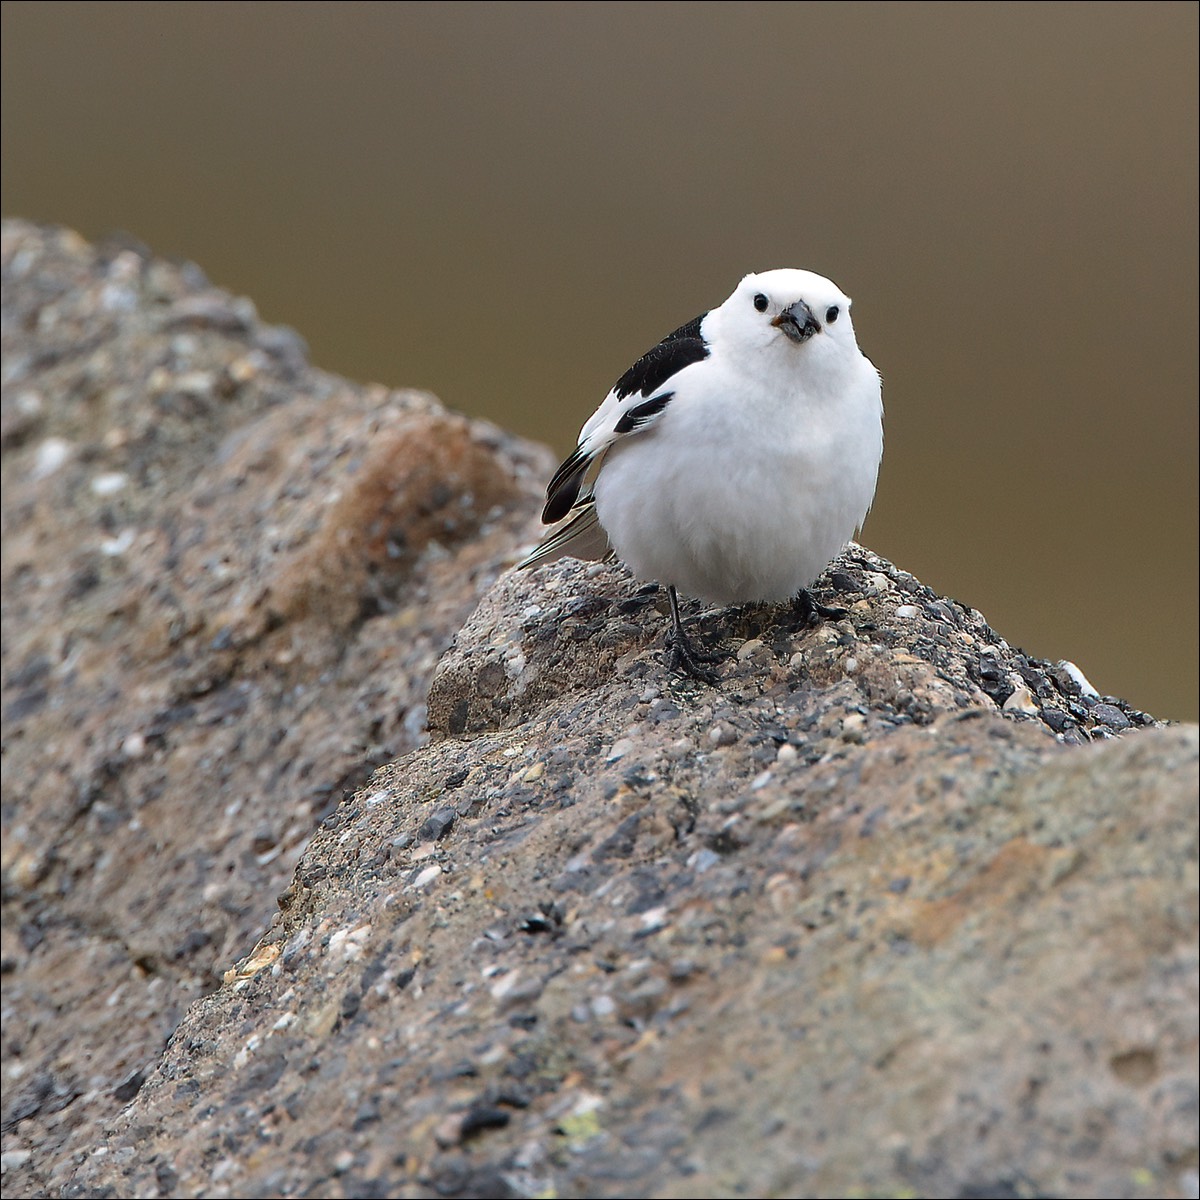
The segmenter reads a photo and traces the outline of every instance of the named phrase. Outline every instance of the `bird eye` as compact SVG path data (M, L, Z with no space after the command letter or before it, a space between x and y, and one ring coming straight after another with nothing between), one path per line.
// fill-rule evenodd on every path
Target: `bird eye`
M825 318L827 324L832 324L837 320L840 313L840 310L838 306L830 306L826 311Z
M767 296L762 293L756 293L753 298L753 302L755 309L759 312L765 312L768 307L769 301Z

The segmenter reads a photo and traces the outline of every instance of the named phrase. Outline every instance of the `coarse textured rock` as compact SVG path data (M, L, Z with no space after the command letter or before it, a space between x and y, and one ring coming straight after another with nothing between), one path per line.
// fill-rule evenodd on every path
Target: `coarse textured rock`
M238 568L225 589L205 590L211 552L184 546L167 567L142 549L140 606L105 601L86 625L69 607L45 622L81 628L20 685L5 621L5 1187L72 1195L612 1196L661 1195L1187 1196L1196 1190L1197 728L1165 728L1119 699L1095 696L1076 667L1028 659L966 609L857 546L835 563L820 587L848 616L810 627L785 608L693 612L694 627L729 650L719 689L676 678L663 667L666 598L612 566L569 562L492 579L528 535L530 450L491 432L479 471L510 486L493 517L421 554L422 505L381 499L403 580L376 584L369 518L349 504L325 537L316 511L287 520L284 490L257 481L252 505L189 476L178 529L229 529ZM423 656L396 663L403 641L452 611L462 628L428 685L429 744L395 733L377 755L335 736L405 669L414 713L445 634L424 633ZM295 815L294 874L273 918L256 920L271 864L262 823L290 807L298 755L315 775L363 785L300 811L323 823L306 847ZM92 773L88 805L44 852L56 815L54 789L31 790L60 758L78 772L121 734L159 774ZM58 461L28 486L28 505L66 506L43 488L85 457L68 434L26 427L5 455L6 484ZM222 934L136 987L129 948L199 924L185 904L198 885ZM234 439L275 416L261 452L305 435L305 396L321 381L347 405L360 390L306 371L269 411L240 414ZM194 711L158 736L120 716L149 688L184 684ZM64 569L86 522L81 512L24 554L29 575ZM221 987L195 1002L157 1053L199 961L227 966ZM177 580L188 580L178 642L154 630ZM52 686L79 661L110 665L105 684ZM121 1021L100 1011L108 995L143 1048L122 1060ZM266 690L280 672L289 684L242 708L238 683ZM208 860L230 868L206 879L188 856L216 844ZM100 920L121 937L85 958ZM152 835L161 847L154 879L142 865ZM60 705L74 724L30 724ZM41 680L43 700L6 710ZM166 491L144 522L166 524ZM166 770L176 755L203 781ZM457 422L425 400L423 419ZM250 455L231 474L253 482ZM87 877L87 854L109 858Z
M281 901L281 917L218 993L193 1009L98 1158L76 1175L78 1193L153 1194L164 1163L177 1191L215 1195L1187 1195L1195 1140L1197 730L1156 728L1119 740L1087 714L1107 702L1132 726L1149 720L1118 702L1088 701L1070 675L1024 659L967 609L933 598L910 577L858 548L832 574L850 616L816 628L797 627L786 611L708 614L700 622L735 650L717 691L666 674L655 596L615 569L563 562L535 577L509 573L490 591L436 671L429 704L434 744L387 766L323 825ZM1040 717L998 702L972 680L982 656L989 676L1013 672L1044 707L1079 710L1074 747Z
M549 455L487 425L449 414L427 395L355 386L310 368L297 335L260 324L252 304L212 288L195 267L170 265L126 245L91 247L69 232L6 221L3 232L4 1128L30 1156L5 1176L5 1192L33 1194L59 1184L72 1146L94 1144L99 1126L132 1097L188 1003L218 985L223 967L257 938L317 822L380 765L424 740L426 691L433 664L533 519Z

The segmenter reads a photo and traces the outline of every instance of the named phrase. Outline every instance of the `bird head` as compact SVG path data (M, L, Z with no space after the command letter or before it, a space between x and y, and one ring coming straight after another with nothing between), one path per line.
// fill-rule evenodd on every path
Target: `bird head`
M779 269L745 275L732 295L710 315L712 333L735 351L744 349L752 353L766 350L798 362L798 355L826 360L846 353L859 354L850 316L851 301L832 281L814 273L796 269Z

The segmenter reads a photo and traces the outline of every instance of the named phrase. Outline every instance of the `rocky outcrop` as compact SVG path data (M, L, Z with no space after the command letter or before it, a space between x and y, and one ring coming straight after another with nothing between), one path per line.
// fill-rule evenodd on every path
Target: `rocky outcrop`
M846 618L810 627L784 609L692 613L697 630L730 651L717 689L672 677L661 664L666 599L613 567L565 561L538 572L499 574L532 532L533 495L547 464L538 452L414 397L354 388L300 364L293 339L229 317L186 330L184 373L247 379L194 411L155 440L153 369L178 336L171 309L239 307L184 271L83 247L66 235L13 226L5 234L5 351L22 368L5 392L5 1188L77 1195L628 1196L912 1194L1179 1196L1194 1192L1196 1152L1197 729L1162 726L1122 701L1096 696L1078 669L1028 659L968 610L857 546L821 582ZM137 283L109 332L61 359L38 361L42 322L106 320L104 283L116 262ZM109 380L87 425L71 388L92 369ZM148 364L132 381L88 364ZM91 561L98 581L76 593L68 584ZM112 341L161 345L139 358Z
M6 222L3 235L4 1116L7 1190L38 1192L63 1178L71 1146L95 1144L100 1125L135 1094L182 1014L259 935L316 825L379 766L424 741L426 691L433 664L530 525L549 455L485 424L449 414L427 395L355 386L310 368L297 335L261 324L251 304L214 289L193 266L172 266L126 245L90 247L68 232Z

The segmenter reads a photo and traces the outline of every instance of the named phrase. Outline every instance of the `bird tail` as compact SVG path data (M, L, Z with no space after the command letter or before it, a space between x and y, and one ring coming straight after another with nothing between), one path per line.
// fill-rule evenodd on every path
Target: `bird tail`
M517 565L519 569L527 569L535 566L554 562L563 557L572 557L586 561L604 559L612 552L607 536L598 521L593 500L588 499L578 505L569 519L546 537L536 548Z

